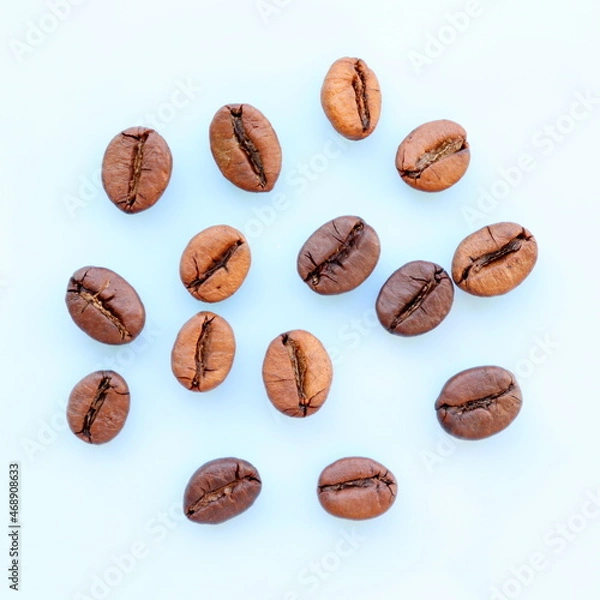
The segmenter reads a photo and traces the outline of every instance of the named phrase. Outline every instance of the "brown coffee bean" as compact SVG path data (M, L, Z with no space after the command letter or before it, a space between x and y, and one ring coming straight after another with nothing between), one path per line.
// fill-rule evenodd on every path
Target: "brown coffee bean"
M230 372L234 358L236 346L233 330L225 319L211 312L205 311L197 314L185 323L178 334L172 350L171 363L173 373L180 383L189 390L196 392L205 392L213 389L222 383Z
M102 166L102 182L105 190L111 201L122 211L131 214L143 211L154 205L160 198L167 187L171 177L173 162L171 152L165 140L155 130L142 127L132 127L115 136L109 144L104 155Z
M321 102L326 115L336 131L346 138L353 140L361 140L370 135L376 127L380 116L381 108L381 94L378 80L375 74L362 59L344 57L334 62L326 76L321 91Z
M401 177L407 184L416 189L427 192L437 192L447 189L459 181L467 170L470 160L470 154L469 145L466 139L467 135L463 127L449 120L439 120L426 123L413 130L403 141L399 146L396 157L396 167Z
M272 341L268 348L264 359L262 373L267 394L274 407L290 417L304 417L312 415L319 410L327 398L330 388L333 374L331 361L327 352L319 340L311 334L302 330L294 330L281 335Z
M276 133L268 120L259 110L248 104L235 104L222 107L215 115L211 123L209 132L211 152L221 173L231 182L242 189L253 192L267 192L272 190L280 174L282 159L281 148Z
M376 302L376 312L382 326L391 333L404 336L411 336L423 334L435 328L445 319L453 304L454 288L451 279L444 269L435 263L423 261L415 261L406 264L392 274L382 287Z
M450 379L444 386L435 404L439 422L446 432L456 437L471 440L477 440L489 437L508 427L519 413L522 403L522 396L520 388L513 374L503 368L495 366L485 366L472 368L461 372Z
M485 227L471 234L460 243L454 255L452 266L452 274L455 284L465 291L477 296L495 296L507 293L524 281L536 264L538 253L537 241L529 231L516 223L502 222Z
M319 478L317 491L320 504L329 513L337 517L356 520L370 519L382 515L394 504L397 493L397 483L393 474L381 464L369 458L354 457L340 459L324 469Z
M255 467L248 462L237 458L221 458L209 462L200 467L192 476L185 490L184 496L183 509L185 516L193 522L204 524L218 524L237 516L252 506L261 491L261 480L258 472Z
M94 339L107 344L116 345L126 344L134 340L143 329L145 322L145 309L136 291L129 283L116 273L106 268L89 266L77 270L71 278L67 289L66 302L70 315L77 326Z
M122 430L129 412L130 404L130 393L126 382L119 374L113 371L98 371L88 375L76 384L70 395L67 408L67 422L72 432L80 439L91 444L102 444L111 440Z
M237 291L245 279L250 267L251 259L250 249L246 239L240 231L226 225L217 225L204 230L192 238L183 252L180 263L180 273L181 281L192 296L199 300L212 303L221 301L229 297Z
M357 216L342 216L324 224L311 235L300 250L297 261L297 270L304 282L315 292L325 295L340 294L354 289L366 280L375 268L380 255L380 245L378 236L374 229Z

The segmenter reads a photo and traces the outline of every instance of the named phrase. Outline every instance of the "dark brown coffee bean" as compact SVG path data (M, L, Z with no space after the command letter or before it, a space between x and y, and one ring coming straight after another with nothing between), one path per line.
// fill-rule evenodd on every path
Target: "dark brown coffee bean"
M83 441L93 444L102 444L111 440L122 430L129 412L130 404L130 393L126 382L119 374L113 371L98 371L88 375L76 384L70 395L67 408L67 421L72 432Z
M272 341L268 348L264 359L262 373L267 394L274 407L290 417L304 417L312 415L319 410L327 398L330 388L333 374L331 361L327 352L319 340L311 334L302 330L294 330L281 335Z
M276 134L269 121L259 110L248 104L235 104L222 107L215 115L211 123L209 132L211 152L221 173L233 184L247 191L256 192L267 192L272 190L280 174L282 158L281 148Z
M399 146L396 157L396 167L401 177L407 184L416 189L427 192L437 192L449 188L461 179L469 166L470 154L466 131L458 124L448 120L439 120L426 123L413 130L403 141Z
M522 283L536 264L538 253L537 241L529 231L516 223L502 222L485 227L471 234L460 243L454 255L452 266L452 274L455 284L465 291L477 296L493 296L505 294Z
M321 102L326 115L336 131L346 138L353 140L361 140L370 135L376 127L380 116L381 108L381 94L378 80L375 74L362 59L344 57L338 60L331 66L325 78L321 91Z
M297 270L304 282L315 292L325 295L340 294L354 289L366 280L375 268L380 255L380 245L377 233L358 216L342 216L326 223L312 234L300 250L297 261Z
M185 323L179 332L173 347L171 357L171 364L173 373L180 383L189 390L196 392L205 392L213 389L222 383L230 372L234 358L236 346L233 330L225 319L211 312L206 311L197 314Z
M206 229L198 234L189 242L182 255L180 265L180 277L185 287L196 299L206 302L219 302L229 297L237 291L245 279L250 267L251 259L250 249L246 239L239 231L226 225L217 225Z
M435 404L439 422L446 432L456 437L471 440L477 440L489 437L505 429L516 417L521 409L522 397L520 388L513 374L503 368L495 366L485 366L472 368L461 372L450 379L444 386Z
M69 282L66 297L66 302L70 315L77 326L94 339L107 344L116 345L126 344L134 340L143 329L145 322L145 309L135 289L119 275L107 268L88 266L80 269L74 273Z
M221 458L207 463L200 467L192 476L185 490L183 508L185 516L193 522L205 524L218 524L237 516L252 506L261 491L261 480L258 472L255 467L248 462L237 458Z
M102 180L104 188L111 201L122 211L131 214L143 211L151 207L160 199L170 180L173 162L171 152L165 140L155 130L142 127L132 127L115 136L107 147L102 164Z
M393 474L381 464L369 458L355 457L351 457L338 460L324 469L319 478L317 490L319 501L324 509L329 513L337 517L356 520L370 519L382 515L394 504L397 492L397 483Z
M444 269L435 263L423 261L415 261L406 264L392 274L382 287L376 302L376 312L382 326L391 333L404 336L411 336L423 334L437 327L448 314L453 304L454 288L451 279Z

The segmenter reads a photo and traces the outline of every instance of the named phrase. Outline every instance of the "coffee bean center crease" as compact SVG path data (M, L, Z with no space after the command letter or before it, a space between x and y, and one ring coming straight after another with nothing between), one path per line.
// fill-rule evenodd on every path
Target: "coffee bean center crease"
M199 336L196 345L195 353L194 357L196 370L194 378L191 383L191 389L199 389L205 374L209 371L206 364L206 357L208 350L208 345L213 323L215 317L208 318L203 322Z
M134 147L131 162L131 172L128 184L128 193L125 202L125 210L131 210L137 201L138 191L141 175L143 170L144 150L145 145L151 132L146 130L141 136L122 133L123 137L129 137L134 139L138 142Z
M266 175L264 169L263 162L259 152L254 143L247 133L242 120L243 112L243 105L238 109L229 108L235 137L238 144L245 154L249 162L252 169L257 176L261 187L265 187L266 183Z
M441 142L438 146L427 152L421 155L417 161L413 170L400 170L401 176L410 178L419 179L425 170L435 163L465 149L465 139L459 138L454 140L449 139Z
M299 346L289 335L285 334L282 337L282 344L286 347L291 364L293 369L295 381L299 402L299 407L305 417L313 397L307 399L306 390L306 375L307 367L306 358Z
M352 85L355 93L357 109L361 122L363 133L369 129L371 120L369 106L369 101L367 87L367 79L361 61L356 61L354 65L355 75L353 78Z
M384 474L380 474L370 477L346 481L335 484L327 484L318 487L321 492L330 491L334 491L332 492L343 490L349 488L366 488L378 486L382 483L387 486L391 494L394 495L393 488L395 481L388 477L388 471Z
M194 256L194 262L196 266L196 278L186 285L186 289L196 289L201 286L220 269L228 270L228 264L232 257L240 246L245 243L241 240L237 240L227 248L222 254L212 261L212 263L208 269L202 273L200 272L196 258Z
M190 516L212 503L219 501L222 498L231 496L235 489L246 482L255 482L260 483L260 480L250 474L242 478L238 478L238 474L236 472L236 480L231 482L212 491L206 492L187 508L186 513L189 517Z
M111 387L111 377L103 376L99 383L87 413L84 418L83 427L76 435L84 434L91 443L92 437L91 428L97 416L103 405L109 390Z
M445 410L460 415L464 413L480 409L487 409L491 406L500 402L506 397L511 396L511 392L515 390L515 384L511 383L506 389L501 391L496 394L491 395L481 398L465 402L465 403L459 406L455 406L447 404L444 404L439 407L439 410Z

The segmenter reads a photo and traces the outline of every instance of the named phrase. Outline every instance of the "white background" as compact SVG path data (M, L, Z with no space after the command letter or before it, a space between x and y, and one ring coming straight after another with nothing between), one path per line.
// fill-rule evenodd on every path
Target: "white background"
M8 462L20 461L22 474L22 598L412 599L492 600L494 586L508 595L530 600L598 599L600 521L585 499L600 488L597 377L598 138L600 118L598 64L600 7L596 0L571 0L569 3L482 1L467 4L475 15L461 33L449 26L448 15L465 10L465 1L80 0L53 30L32 41L36 24L53 29L48 3L37 0L3 3L0 290L3 431L0 442L7 481ZM501 298L479 299L457 291L454 310L435 332L413 339L394 338L373 322L371 312L380 286L398 266L415 259L432 260L449 269L455 247L467 234L488 223L512 219L533 231L540 248L540 261L522 287ZM179 256L189 239L207 226L224 222L248 232L254 263L244 287L233 297L212 308L232 323L239 347L230 377L218 389L201 396L185 391L170 373L169 355L177 331L197 311L208 308L189 296L178 279ZM447 378L463 368L492 363L517 371L525 395L521 416L505 432L484 442L455 443L439 428L432 405ZM223 103L249 102L268 115L283 145L283 173L272 194L253 195L234 188L219 173L208 150L208 122ZM301 421L280 416L269 404L262 387L261 362L270 339L290 328L305 328L317 335L336 357L334 383L327 403L317 415ZM343 214L359 214L380 233L382 258L370 279L357 290L338 297L319 297L295 273L296 254L308 235L327 220ZM97 174L108 140L129 125L157 125L175 155L173 178L165 195L150 211L129 217L113 207L97 183ZM132 282L147 306L147 333L129 347L104 347L75 328L64 306L64 292L71 272L86 264L110 267ZM452 189L432 196L411 190L399 178L393 164L397 145L417 125L438 118L452 118L467 128L473 159L464 179ZM372 522L351 523L331 517L318 505L314 487L321 469L341 456L363 455L378 459L397 475L400 496L392 510ZM341 140L323 115L318 95L327 67L342 55L363 57L378 75L383 93L383 116L374 135L339 151L333 142ZM260 470L264 488L254 507L239 518L211 528L190 523L181 516L182 493L191 473L207 460L234 455L251 461ZM81 442L65 429L64 407L71 388L85 373L115 367L131 384L132 406L124 431L112 442L95 448ZM580 95L595 99L577 121L567 116ZM136 565L114 566L119 556L138 550ZM513 172L523 155L531 156L529 173ZM418 67L416 53L439 55ZM437 48L428 36L440 32L445 44ZM513 185L503 184L501 170L512 172ZM539 553L537 572L523 566ZM492 189L503 198L481 200ZM1 597L11 597L3 576Z

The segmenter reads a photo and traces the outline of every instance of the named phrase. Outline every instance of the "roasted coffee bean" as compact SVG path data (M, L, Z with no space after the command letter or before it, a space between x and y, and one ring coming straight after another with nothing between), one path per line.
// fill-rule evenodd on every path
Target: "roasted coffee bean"
M229 297L237 291L245 279L250 267L251 259L250 249L246 239L239 231L226 225L217 225L206 229L198 234L189 242L182 255L180 265L180 274L181 280L186 288L196 299L206 302L219 302Z
M237 458L221 458L207 463L200 467L192 476L186 488L184 495L183 510L186 517L193 522L205 524L218 524L237 516L252 506L261 491L261 480L258 472L255 467L248 462Z
M70 315L77 326L94 339L107 344L116 345L126 344L134 340L143 329L145 322L145 309L137 293L131 285L115 272L105 268L89 266L77 270L71 278L67 289L66 302Z
M502 222L485 227L471 234L460 243L454 255L452 266L452 274L455 284L465 291L477 296L493 296L505 294L522 283L536 264L538 253L537 241L529 231L516 223Z
M346 138L353 140L361 140L370 135L376 127L380 116L381 108L381 94L378 80L375 74L366 64L363 60L345 57L338 60L331 66L325 78L321 91L321 102L326 115L336 131Z
M454 288L451 279L444 269L435 263L420 261L415 261L406 264L392 274L382 287L376 302L376 312L382 326L391 333L404 336L420 335L437 327L448 314L453 304Z
M93 444L102 444L111 440L122 430L129 412L130 404L130 393L126 382L119 374L113 371L98 371L88 375L76 384L70 395L67 408L67 422L72 432L83 441Z
M393 474L381 464L369 458L351 457L338 460L324 469L319 478L317 490L319 501L324 509L329 513L337 517L356 520L370 519L381 515L389 509L395 501L397 493L397 483Z
M396 157L396 167L401 177L407 184L416 189L427 192L437 192L447 189L459 181L467 170L470 160L470 153L466 132L459 124L446 120L439 120L426 123L413 130L399 146Z
M331 361L327 352L319 340L311 334L302 330L294 330L281 335L272 341L268 348L264 359L262 373L267 394L274 407L290 417L304 417L312 415L319 410L327 398L330 388L333 374Z
M163 194L170 180L173 163L171 152L165 140L155 130L142 127L132 127L115 136L107 147L102 164L102 182L105 190L111 201L122 211L128 213L136 213L146 210L155 204Z
M272 190L281 172L282 155L281 148L276 134L269 121L259 110L248 104L234 104L222 107L215 115L210 125L210 145L213 156L220 171L230 182L244 190L254 192L267 192Z
M450 379L444 386L435 404L439 422L446 432L456 437L471 440L477 440L489 437L508 427L519 413L522 403L522 396L520 388L513 374L503 368L495 366L485 366L472 368L461 372Z
M232 367L236 346L233 330L225 319L211 312L200 312L185 323L179 332L173 347L171 357L171 364L173 373L180 383L189 390L196 392L205 392L213 389L224 381Z
M324 224L311 235L300 250L297 261L297 270L304 282L315 292L325 295L339 294L356 288L367 279L374 269L380 256L380 245L377 233L358 216L342 216Z

